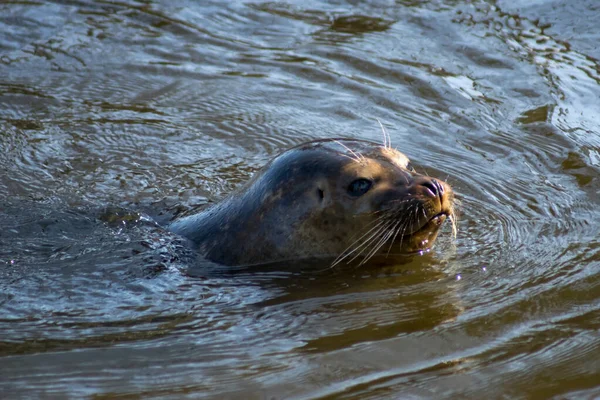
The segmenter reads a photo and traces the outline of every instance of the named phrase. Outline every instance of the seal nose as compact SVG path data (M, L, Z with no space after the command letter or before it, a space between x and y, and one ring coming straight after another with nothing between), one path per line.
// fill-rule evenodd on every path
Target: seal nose
M421 185L425 187L432 197L438 197L441 199L444 193L444 188L442 184L436 179L432 178L429 178L424 180L421 184Z

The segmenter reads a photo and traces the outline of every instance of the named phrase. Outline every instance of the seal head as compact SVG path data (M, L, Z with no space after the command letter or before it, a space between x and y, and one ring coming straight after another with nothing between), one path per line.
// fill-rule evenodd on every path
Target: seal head
M453 217L453 191L445 182L416 173L406 156L397 150L368 141L345 139L328 139L314 141L297 146L275 157L242 188L214 206L195 215L184 217L171 223L170 229L192 240L208 260L227 265L248 265L277 261L318 257L335 257L334 264L358 260L362 263L377 254L401 254L425 251L431 247L443 222L449 217Z

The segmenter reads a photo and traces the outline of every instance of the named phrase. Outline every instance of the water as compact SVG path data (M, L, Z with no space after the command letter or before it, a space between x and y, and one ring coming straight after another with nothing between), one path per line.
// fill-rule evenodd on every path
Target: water
M594 398L600 395L600 215L598 209L600 190L600 53L599 6L595 0L516 1L154 2L3 2L0 6L0 388L4 397L257 398ZM221 199L280 151L310 139L343 136L381 141L377 117L386 125L394 146L408 155L419 170L449 181L461 202L458 238L452 239L447 225L433 252L395 265L333 269L280 267L226 270L206 264L179 238L160 227L174 215Z

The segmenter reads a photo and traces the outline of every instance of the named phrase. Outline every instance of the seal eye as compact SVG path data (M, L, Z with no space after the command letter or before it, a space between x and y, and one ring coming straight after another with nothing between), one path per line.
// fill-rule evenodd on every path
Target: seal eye
M416 171L413 166L411 162L408 162L406 166L406 169L411 172L416 172Z
M372 184L370 180L362 178L352 181L348 187L348 193L353 196L360 196L364 194L371 188Z

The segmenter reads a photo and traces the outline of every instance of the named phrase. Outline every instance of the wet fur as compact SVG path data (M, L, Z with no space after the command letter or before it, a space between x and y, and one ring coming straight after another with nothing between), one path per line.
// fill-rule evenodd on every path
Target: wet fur
M422 241L418 232L432 216L432 200L426 198L419 182L430 179L407 169L408 158L392 148L384 129L384 146L367 141L344 139L330 139L313 141L293 148L276 157L239 190L216 205L198 214L176 220L169 226L172 230L193 241L204 256L212 261L228 265L255 264L283 260L317 257L334 257L334 264L355 262L364 263L377 254L402 253L420 251ZM367 199L350 198L345 192L349 182L363 174L370 174L379 180ZM453 197L449 186L443 183L448 199L447 213L454 224ZM422 233L431 244L437 235L437 225Z

